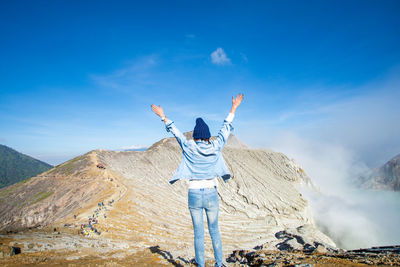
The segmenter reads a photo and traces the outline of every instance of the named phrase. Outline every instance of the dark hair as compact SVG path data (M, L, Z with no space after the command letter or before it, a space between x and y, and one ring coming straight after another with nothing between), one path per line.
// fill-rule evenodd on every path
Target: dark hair
M212 144L210 142L210 138L203 138L199 139L194 139L194 141L198 141L199 140L207 142L208 144Z

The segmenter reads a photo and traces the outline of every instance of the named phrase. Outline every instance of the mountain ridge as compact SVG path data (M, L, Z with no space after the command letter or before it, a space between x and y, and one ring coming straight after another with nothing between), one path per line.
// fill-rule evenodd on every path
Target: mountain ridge
M9 185L14 184L37 175L52 168L53 166L49 164L19 152L7 146L0 144L0 188L2 188Z
M88 217L95 216L101 202L114 204L106 204L105 216L97 217L99 229L103 229L101 235L90 234L90 238L118 241L123 247L157 246L178 256L187 257L192 254L193 231L189 212L187 206L187 184L183 179L170 186L168 182L182 158L182 152L174 137L159 140L146 151L120 151L94 150L57 166L50 170L22 184L10 186L0 190L0 231L20 231L31 227L64 229L68 225L74 231L78 231L81 225L88 222ZM235 249L249 249L261 244L274 250L280 241L276 238L275 233L285 230L299 235L299 230L306 241L322 243L329 247L335 247L333 241L316 228L307 200L301 194L296 187L313 185L311 180L300 166L284 154L264 149L243 148L231 137L223 150L223 155L232 177L226 184L219 178L220 218L220 228L225 254ZM207 252L211 253L211 239L206 236ZM18 208L18 203L26 204Z

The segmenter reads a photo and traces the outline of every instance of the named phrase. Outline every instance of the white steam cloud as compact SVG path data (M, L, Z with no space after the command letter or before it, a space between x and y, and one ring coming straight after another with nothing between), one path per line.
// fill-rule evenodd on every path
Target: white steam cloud
M264 126L263 138L259 138L260 134L260 127L254 127L258 132L246 132L244 140L259 140L248 145L267 147L283 153L296 160L305 170L316 186L320 188L321 194L307 190L303 192L310 203L314 217L320 229L331 237L340 248L351 249L366 247L400 244L400 192L378 191L363 190L356 187L355 180L360 174L373 167L379 167L396 155L400 153L400 107L399 103L400 95L400 80L392 80L366 86L360 95L335 103L325 103L312 112L304 112L304 110L284 111L284 125ZM300 125L295 123L291 124L288 120L308 122ZM319 120L313 120L316 116Z
M301 164L313 181L321 189L321 194L303 188L302 193L309 200L316 222L320 229L333 239L338 246L347 249L352 249L366 247L400 244L400 229L397 224L400 220L400 192L372 191L360 190L356 188L353 182L355 178L368 168L362 162L356 161L354 155L349 151L337 145L308 141L292 135L287 134L280 136L276 143L275 150L281 151L294 158Z

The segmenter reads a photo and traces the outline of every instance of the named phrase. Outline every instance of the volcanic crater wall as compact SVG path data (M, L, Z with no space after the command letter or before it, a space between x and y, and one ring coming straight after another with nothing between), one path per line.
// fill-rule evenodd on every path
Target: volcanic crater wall
M193 232L191 220L187 205L187 182L179 181L170 186L169 181L182 158L182 152L175 138L164 138L145 151L118 151L96 150L71 160L25 182L0 190L0 230L15 230L42 225L51 225L57 222L61 224L74 222L77 226L84 222L96 207L98 202L110 197L115 199L115 203L107 214L107 218L102 219L111 231L102 234L102 238L115 238L147 246L157 245L169 251L191 251L193 240ZM301 228L304 237L334 246L333 242L316 228L307 202L295 187L300 186L312 186L312 183L300 166L283 154L263 149L250 149L232 134L223 150L223 156L233 177L226 183L220 180L218 189L220 200L219 224L225 253L236 249L247 249L276 240L275 233L284 230ZM211 248L209 236L206 235L207 248ZM98 163L102 164L105 168L96 168ZM77 218L73 220L73 214L78 214ZM191 133L185 133L189 139Z
M220 211L220 226L224 242L232 248L241 247L252 247L275 239L273 234L283 229L295 228L305 225L309 225L309 236L317 236L325 242L334 246L333 242L315 228L308 204L295 187L303 185L312 185L310 180L300 166L283 154L267 150L246 148L235 136L231 135L227 145L223 150L223 156L232 175L231 179L226 183L219 181ZM165 230L169 232L172 239L181 239L182 233L191 236L191 221L187 206L187 182L179 181L170 186L169 181L180 162L182 158L181 149L174 138L166 138L156 143L146 151L136 152L112 151L99 151L98 156L100 161L117 173L126 178L125 185L132 188L140 201L133 202L139 209L142 215L149 219L154 227L163 226L160 230Z

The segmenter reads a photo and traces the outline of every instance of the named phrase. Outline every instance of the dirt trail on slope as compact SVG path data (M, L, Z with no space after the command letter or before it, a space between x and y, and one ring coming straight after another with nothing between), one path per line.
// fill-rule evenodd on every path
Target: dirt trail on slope
M125 185L124 179L109 169L100 169L94 167L88 170L87 174L94 176L99 180L107 184L106 189L100 192L87 203L81 203L81 207L65 217L43 227L33 228L15 233L0 235L0 246L17 247L21 248L22 253L11 257L0 253L0 266L30 266L34 264L39 264L63 266L91 266L95 265L112 266L126 266L135 265L140 266L171 265L162 255L151 252L148 246L144 244L142 239L135 237L134 231L140 231L135 225L140 225L141 231L145 226L138 213L134 224L128 219L130 214L136 213L132 206L132 201L128 198L134 191ZM88 236L81 235L81 224L88 224L88 217L94 217L98 222L93 226L102 231L100 235L90 231ZM90 161L96 166L99 162L96 153L89 153ZM99 210L99 203L104 203L104 209Z

